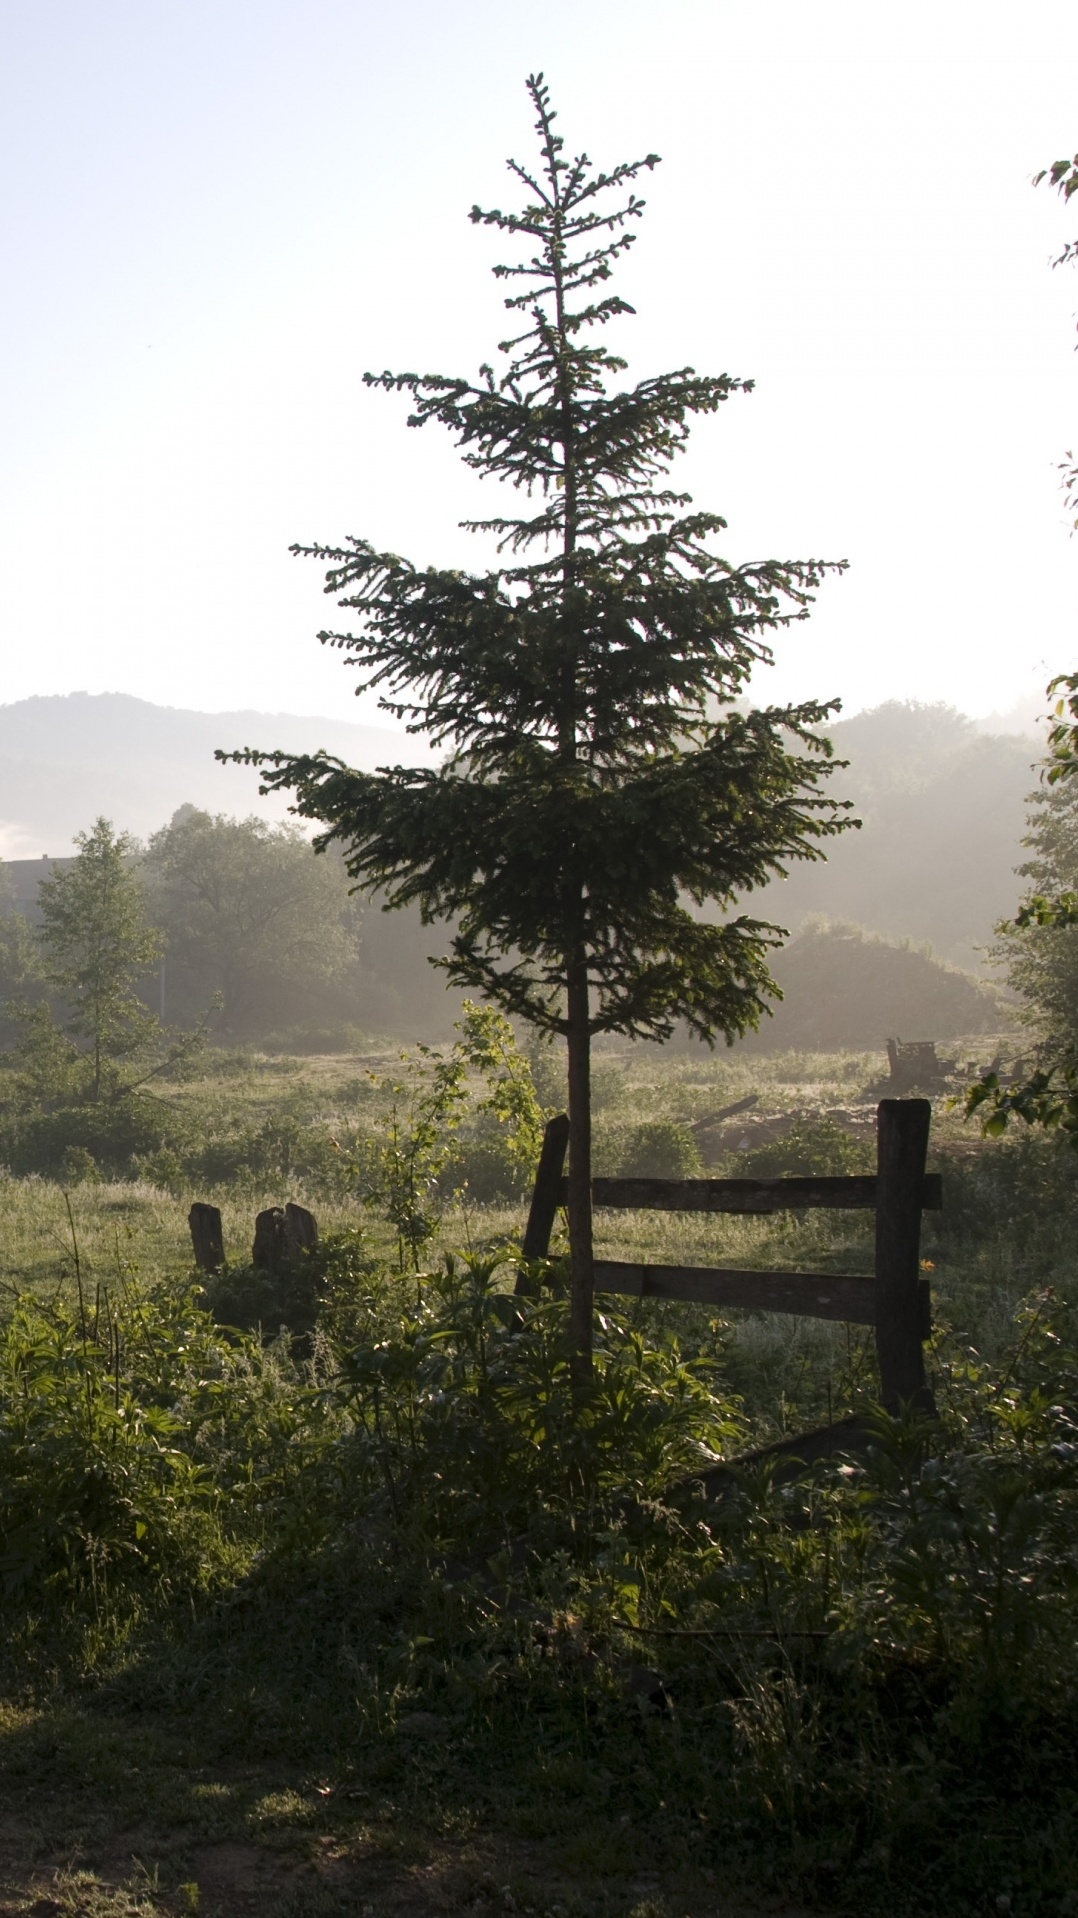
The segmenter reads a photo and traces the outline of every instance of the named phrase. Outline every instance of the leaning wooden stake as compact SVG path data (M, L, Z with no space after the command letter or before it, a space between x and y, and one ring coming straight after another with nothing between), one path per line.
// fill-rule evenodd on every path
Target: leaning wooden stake
M894 1413L906 1402L928 1411L934 1410L934 1402L926 1381L922 1344L924 1330L920 1278L920 1237L923 1184L931 1111L930 1102L923 1099L899 1100L885 1099L879 1103L877 1122L876 1265L876 1337L883 1405Z
M527 1263L545 1257L548 1251L558 1205L562 1202L561 1188L569 1134L569 1118L562 1114L552 1118L546 1126L528 1219L522 1245L522 1260ZM523 1265L518 1271L515 1290L518 1295L531 1295L536 1290Z

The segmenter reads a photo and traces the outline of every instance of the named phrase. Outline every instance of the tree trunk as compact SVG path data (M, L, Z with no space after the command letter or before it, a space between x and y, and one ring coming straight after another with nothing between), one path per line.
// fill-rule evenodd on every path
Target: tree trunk
M569 965L567 987L567 1016L569 1139L568 1202L571 1265L570 1329L575 1377L585 1382L591 1377L594 1283L591 1182L590 1036L588 977L586 955L578 952Z

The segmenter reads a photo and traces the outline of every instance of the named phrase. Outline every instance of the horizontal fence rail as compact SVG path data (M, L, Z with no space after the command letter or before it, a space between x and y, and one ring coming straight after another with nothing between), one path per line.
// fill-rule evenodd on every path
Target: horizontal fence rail
M810 1317L874 1326L878 1320L875 1274L813 1274L745 1268L666 1265L597 1259L593 1265L596 1290L632 1296ZM917 1290L920 1337L927 1338L931 1332L931 1302L929 1281L919 1280Z
M812 1208L875 1212L875 1270L869 1274L820 1274L725 1267L668 1265L600 1259L593 1262L596 1289L634 1296L825 1319L874 1327L884 1405L893 1408L907 1401L930 1407L922 1347L931 1332L931 1290L920 1269L921 1213L943 1208L942 1178L925 1172L931 1109L927 1099L885 1100L877 1108L877 1173L873 1175L739 1179L594 1178L590 1187L594 1207L758 1216ZM546 1259L558 1207L567 1204L568 1190L564 1170L570 1123L563 1113L547 1124L523 1245L517 1292L533 1291L537 1280L528 1263Z
M637 1296L838 1320L867 1325L875 1324L874 1276L861 1274L836 1276L722 1267L694 1267L595 1260L595 1289Z
M615 1209L661 1210L760 1215L799 1209L876 1210L878 1200L878 1180L875 1174L829 1177L790 1177L765 1180L743 1179L703 1179L595 1178L591 1185L593 1206ZM919 1202L922 1210L942 1210L942 1180L939 1174L923 1174ZM558 1183L557 1204L567 1204L568 1182L563 1176Z

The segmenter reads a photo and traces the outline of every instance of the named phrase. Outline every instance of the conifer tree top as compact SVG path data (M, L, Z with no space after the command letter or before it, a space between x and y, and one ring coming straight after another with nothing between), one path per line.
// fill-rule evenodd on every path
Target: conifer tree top
M367 374L368 385L411 395L411 425L447 427L471 468L514 489L520 510L469 523L495 535L502 561L481 571L421 566L356 537L341 547L294 547L327 563L326 590L357 616L354 630L326 632L394 715L449 749L442 766L361 773L323 755L249 754L263 769L264 789L291 788L298 812L323 824L318 844L339 843L353 879L394 906L416 902L427 919L452 919L450 976L520 1016L568 1034L609 1029L662 1038L683 1018L705 1039L753 1025L770 989L764 956L780 933L762 921L729 915L735 900L799 859L819 858L818 843L847 824L847 808L824 793L831 745L814 730L832 709L818 703L744 711L746 687L776 628L802 617L827 566L815 560L730 563L718 548L726 523L665 483L695 417L711 414L748 382L685 368L628 385L608 329L632 311L610 284L644 209L636 184L657 162L654 153L604 171L565 153L542 74L528 80L540 156L535 169L509 162L524 203L516 210L472 208L472 221L491 226L515 243L519 257L495 267L513 323L499 371L487 363L474 379L412 372ZM709 901L720 923L693 912Z
M753 382L684 368L625 387L617 383L627 364L606 344L606 328L634 309L607 285L644 209L636 179L659 163L656 154L597 171L585 153L568 160L542 73L526 82L536 117L540 165L507 164L528 197L518 212L472 207L471 219L525 242L525 258L493 268L510 287L504 304L525 325L500 345L504 369L483 365L476 379L413 372L365 374L366 384L412 394L411 426L437 422L450 430L468 466L522 493L532 510L463 523L494 535L510 563L481 575L425 569L354 539L341 548L296 546L293 550L329 562L326 590L365 618L364 634L322 633L322 640L349 650L364 688L378 687L385 711L477 761L530 739L598 767L628 751L659 750L695 732L711 703L738 696L755 665L771 660L765 634L802 613L825 568L821 562L769 562L734 568L713 550L712 539L727 528L718 514L687 511L690 497L662 484L697 415L706 415ZM572 711L551 696L573 678Z

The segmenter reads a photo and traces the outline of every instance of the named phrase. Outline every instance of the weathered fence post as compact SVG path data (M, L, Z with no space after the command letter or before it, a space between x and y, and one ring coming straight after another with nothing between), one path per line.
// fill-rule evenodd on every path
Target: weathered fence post
M258 1213L255 1224L255 1233L251 1256L253 1266L257 1269L268 1272L277 1270L286 1251L285 1230L287 1218L282 1207L270 1207Z
M315 1215L307 1209L289 1201L284 1208L285 1216L284 1237L287 1253L293 1257L301 1251L313 1248L318 1242L318 1228Z
M188 1217L195 1262L199 1269L207 1273L216 1273L224 1264L223 1229L221 1211L209 1203L196 1202L191 1205Z
M883 1406L894 1413L904 1401L931 1412L934 1402L926 1382L922 1344L924 1329L920 1277L920 1236L923 1187L931 1111L930 1101L885 1099L878 1105L877 1128L876 1255L876 1336Z
M528 1219L522 1245L522 1260L528 1262L545 1257L548 1251L559 1199L569 1135L569 1118L562 1113L550 1119L546 1125ZM515 1294L529 1296L535 1293L534 1285L523 1266L518 1271Z

